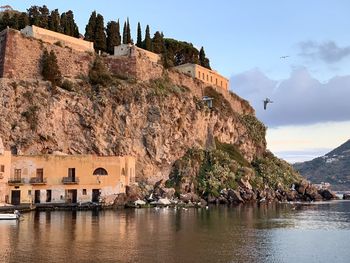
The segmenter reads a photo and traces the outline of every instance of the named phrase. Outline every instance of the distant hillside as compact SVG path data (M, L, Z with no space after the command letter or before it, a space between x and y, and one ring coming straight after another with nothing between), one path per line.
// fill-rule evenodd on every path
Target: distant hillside
M325 155L306 162L301 163L297 163L293 165L295 169L299 171L301 175L305 177L313 183L328 182L332 185L333 190L350 190L350 140L349 140L343 144Z

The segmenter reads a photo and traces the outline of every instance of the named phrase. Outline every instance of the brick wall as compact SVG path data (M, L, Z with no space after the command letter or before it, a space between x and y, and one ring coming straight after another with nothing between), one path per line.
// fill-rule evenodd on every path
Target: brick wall
M62 47L54 45L32 38L25 37L18 31L9 29L11 30L4 32L6 39L6 47L1 46L0 62L3 61L0 65L0 77L19 79L41 79L41 69L40 67L42 54L45 48L49 51L53 49L57 57L58 63L62 76L69 78L74 78L79 76L88 74L89 68L94 59L93 53L83 52L76 51L70 48ZM5 36L1 36L2 39Z

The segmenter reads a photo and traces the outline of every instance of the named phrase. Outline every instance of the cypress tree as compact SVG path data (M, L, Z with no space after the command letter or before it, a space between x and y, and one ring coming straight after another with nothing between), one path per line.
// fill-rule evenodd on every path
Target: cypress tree
M61 24L62 32L67 35L77 37L79 37L79 32L78 27L75 22L74 20L74 16L73 11L69 10L61 15Z
M18 25L19 29L21 29L25 27L30 24L29 19L29 18L26 12L23 12L19 15L18 20Z
M127 40L127 24L128 23L124 22L123 31L123 39L122 40L123 44L127 44L128 43Z
M27 10L28 16L30 21L30 25L34 25L39 26L40 20L40 14L39 7L37 6L32 6L28 9Z
M52 10L50 16L49 15L48 26L49 30L56 31L56 32L60 32L60 15L58 9L54 9L56 10Z
M10 18L9 12L5 11L3 14L3 15L0 20L0 29L1 31L7 28L8 25L9 27L11 23Z
M151 51L152 51L152 41L150 35L150 30L149 25L147 25L145 33L144 46L145 49Z
M43 28L48 29L49 13L50 15L49 10L46 5L42 5L44 6L38 8L39 12L40 12L39 17L39 25L37 25Z
M142 40L142 35L140 22L138 22L137 31L137 41L136 46L141 47L143 47Z
M106 36L104 26L104 19L102 15L98 14L97 13L96 21L95 36L95 40L94 44L95 50L107 51L106 50L107 47L106 42Z
M211 69L210 67L210 63L208 58L206 58L205 52L203 47L201 47L199 54L199 64L204 67L210 69Z
M58 66L57 58L53 50L50 51L50 54L45 48L42 58L42 75L45 81L46 80L47 80L51 82L53 86L60 86L61 84L61 73Z
M89 19L88 23L85 28L85 40L93 42L95 41L95 37L96 21L96 11L93 11Z
M162 34L158 31L156 31L152 40L152 46L153 52L160 54L164 52L165 47L164 46L164 40Z
M16 14L15 12L10 19L9 22L9 27L10 27L17 30L19 29L18 16L17 12Z
M113 54L114 52L114 46L116 46L120 45L120 38L119 25L118 23L114 21L111 21L107 23L106 31L107 35L107 51L108 53Z
M127 33L126 36L127 40L127 44L132 43L131 35L131 31L130 27L129 18L127 18L127 24L126 29Z

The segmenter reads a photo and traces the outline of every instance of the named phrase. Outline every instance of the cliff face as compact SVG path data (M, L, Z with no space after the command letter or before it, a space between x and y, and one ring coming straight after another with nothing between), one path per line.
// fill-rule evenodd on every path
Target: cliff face
M175 161L183 156L191 148L197 148L208 149L215 148L215 138L224 143L234 144L248 162L262 155L265 151L265 139L263 135L260 142L246 124L242 115L232 110L229 101L212 89L207 90L212 95L217 95L216 102L218 106L210 109L187 88L175 85L170 80L166 78L147 82L137 82L129 80L118 80L117 84L107 88L101 88L97 91L92 89L88 84L81 80L75 82L75 91L69 92L57 87L53 89L48 82L2 79L0 83L0 123L0 135L3 139L6 148L10 148L15 152L26 154L51 153L57 151L70 154L83 153L89 153L101 155L135 155L138 161L136 174L138 179L153 182L162 179L167 179ZM239 102L233 95L232 100Z

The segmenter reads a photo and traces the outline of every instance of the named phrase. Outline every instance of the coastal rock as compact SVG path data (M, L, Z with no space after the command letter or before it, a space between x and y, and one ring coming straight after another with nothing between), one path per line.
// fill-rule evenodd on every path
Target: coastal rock
M228 196L228 200L232 203L244 203L244 201L239 192L235 190L229 189L227 194Z
M322 199L329 200L334 199L338 199L338 198L335 193L331 191L328 189L321 189L317 191L319 192L318 193L324 198Z
M127 188L126 189L126 194L128 201L134 202L140 199L144 199L145 197L145 196L140 187L136 184L125 187Z
M343 200L350 200L350 193L346 193L344 194L343 195Z
M124 193L120 193L122 194L118 194L115 199L114 202L114 206L120 207L124 207L127 204L128 200L127 195Z

